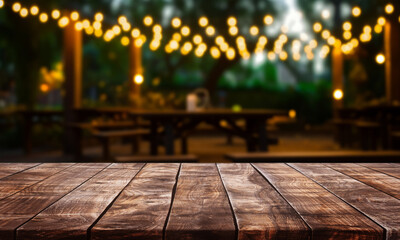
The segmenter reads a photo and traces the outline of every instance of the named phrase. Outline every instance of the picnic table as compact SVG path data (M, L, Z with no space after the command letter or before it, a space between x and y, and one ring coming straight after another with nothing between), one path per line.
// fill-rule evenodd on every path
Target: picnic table
M394 163L323 163L309 164L305 163L209 164L149 163L77 163L1 163L0 168L0 239L206 239L393 239L400 239L400 164Z
M199 111L173 110L134 110L127 108L102 108L98 109L76 109L80 115L94 116L95 115L119 114L124 112L132 118L142 118L150 122L150 152L153 156L158 154L159 136L161 135L158 130L161 126L163 130L161 143L165 148L166 155L175 155L174 143L174 139L178 138L185 139L190 131L196 128L199 124L204 122L216 128L233 136L237 136L245 140L248 152L261 151L268 151L268 146L272 140L268 138L266 126L267 120L277 116L287 116L287 111L279 110L249 110L233 111L230 109L207 109ZM241 126L237 124L237 120L245 120L245 126ZM183 154L187 153L187 147L183 143Z

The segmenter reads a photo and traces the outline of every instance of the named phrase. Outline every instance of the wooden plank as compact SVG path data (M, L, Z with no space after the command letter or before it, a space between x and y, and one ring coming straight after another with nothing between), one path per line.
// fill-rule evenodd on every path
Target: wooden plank
M165 164L147 164L124 190L104 216L99 221L93 228L91 232L91 239L95 240L108 239L129 239L144 240L163 239L163 231L172 201L173 191L175 185L180 164Z
M105 163L98 163L96 164L78 164L69 168L23 190L7 198L0 200L0 236L2 236L2 240L15 239L15 230L21 225L28 221L44 209L55 202L90 178L109 165Z
M45 179L73 165L72 163L58 163L56 167L53 163L45 163L40 165L39 165L21 172L11 175L0 180L0 199L2 199L12 195L24 189Z
M235 214L236 220L238 227L238 240L251 239L311 239L311 231L296 212L250 164L218 164L222 180L226 189Z
M270 164L255 164L256 167L263 175L277 190L302 217L311 228L314 239L383 239L383 229L369 219L310 179L285 164L272 163Z
M176 191L171 210L169 220L166 227L165 239L218 239L222 240L227 239L235 239L235 232L236 230L233 216L226 193L220 178L215 164L182 164Z
M36 166L40 164L41 163L0 163L0 179L20 172Z
M107 168L68 194L48 208L43 211L27 223L17 229L17 239L81 239L83 240L88 238L87 234L89 228L127 185L143 166L143 164L137 164L135 168Z
M386 163L366 163L362 164L358 164L364 166L386 174L397 178L400 178L400 166L396 164Z
M336 164L325 164L328 166L355 179L375 188L388 194L400 200L400 179L396 178L380 172L355 164Z
M289 164L293 167L318 183L369 217L381 226L386 229L386 239L400 239L400 201L378 190L325 166L321 164Z

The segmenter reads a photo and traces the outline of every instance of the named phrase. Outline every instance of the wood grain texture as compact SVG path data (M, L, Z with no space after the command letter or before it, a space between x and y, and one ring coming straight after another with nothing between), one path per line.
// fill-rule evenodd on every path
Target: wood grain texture
M400 165L389 163L365 163L361 164L358 164L364 166L386 174L397 178L400 178Z
M321 164L300 164L288 164L290 165L310 178L316 181L324 187L372 219L381 226L386 229L386 239L400 239L400 200L392 197L378 190L347 176Z
M17 239L83 239L87 239L87 233L89 228L132 179L142 167L144 164L136 164L136 168L106 168L95 176L68 194L21 227L17 229Z
M235 233L236 229L232 213L226 193L220 178L215 164L182 164L175 195L168 223L166 228L165 239L169 240L182 239L218 239L223 240L228 239L235 240Z
M2 240L14 239L15 237L14 231L21 225L28 221L37 214L44 209L58 200L78 186L109 165L104 163L99 163L95 164L78 164L58 173L11 196L7 198L0 200L0 236L4 236Z
M4 178L0 179L0 199L2 199L12 195L22 190L55 174L73 165L74 164L68 163L60 163L56 165L49 163L45 163L40 165L39 165L21 172L14 174Z
M400 179L385 174L372 169L355 164L347 163L349 164L340 164L333 163L325 165L328 166L355 179L375 188L388 194L400 200Z
M0 179L17 173L25 170L36 166L40 164L41 163L0 163Z
M254 164L264 176L302 217L311 228L314 239L383 239L383 229L366 217L344 202L302 174L285 164L274 163Z
M221 177L228 194L236 219L238 227L238 240L257 239L288 239L298 240L311 238L311 231L300 217L295 211L255 169L249 164L218 164Z
M147 164L124 190L112 206L93 228L91 235L93 240L110 239L116 240L119 239L129 239L144 240L163 239L163 230L169 211L173 194L173 190L176 180L180 164Z

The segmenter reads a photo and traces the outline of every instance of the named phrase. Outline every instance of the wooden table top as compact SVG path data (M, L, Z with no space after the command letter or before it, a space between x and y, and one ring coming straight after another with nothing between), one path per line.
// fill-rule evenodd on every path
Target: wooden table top
M357 164L339 163L323 164L319 163L195 164L159 163L148 164L134 163L42 163L1 163L0 168L0 239L206 239L392 239L400 239L400 163L375 163Z

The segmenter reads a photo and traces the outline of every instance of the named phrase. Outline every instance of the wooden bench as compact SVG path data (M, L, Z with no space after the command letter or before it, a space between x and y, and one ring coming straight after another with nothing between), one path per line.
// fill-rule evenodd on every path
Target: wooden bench
M371 151L367 152L363 151L328 151L326 152L285 152L263 153L234 153L225 155L225 158L234 162L390 162L400 162L400 151Z
M116 157L115 160L117 162L125 162L123 163L130 162L140 162L144 163L151 162L160 162L158 163L168 162L183 163L198 162L198 157L194 155L172 155L152 156L124 156Z
M103 148L103 160L107 160L110 159L110 140L111 138L122 137L132 137L133 144L132 145L132 152L137 152L139 148L139 139L137 139L141 136L150 134L149 130L143 129L139 129L125 130L127 129L119 130L102 130L92 129L91 131L92 135L100 140L102 144Z

